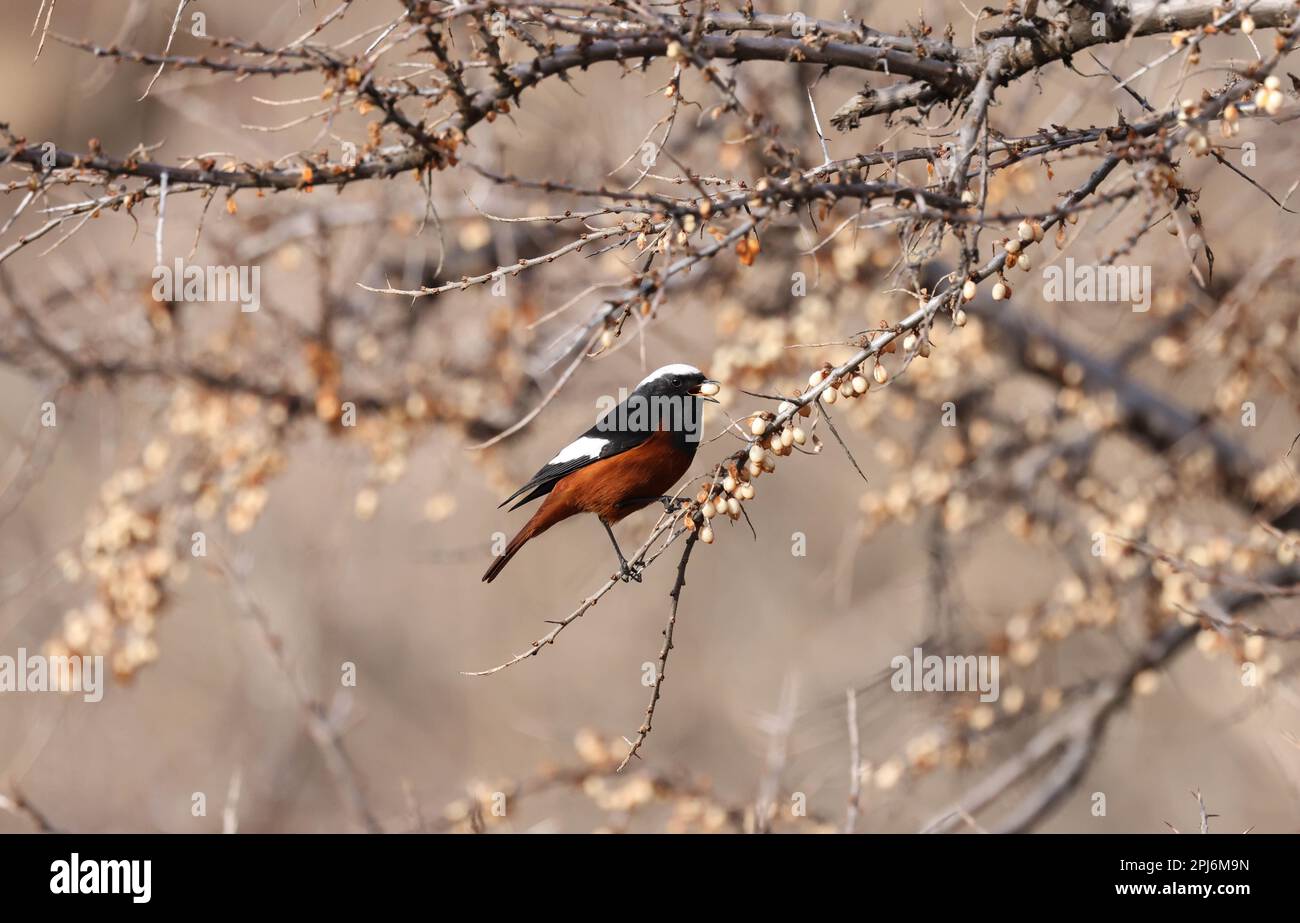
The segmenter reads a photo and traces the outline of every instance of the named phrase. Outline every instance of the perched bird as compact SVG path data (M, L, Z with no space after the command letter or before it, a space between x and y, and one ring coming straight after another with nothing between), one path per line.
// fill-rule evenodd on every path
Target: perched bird
M491 582L525 543L564 519L583 512L595 513L606 530L618 556L621 579L640 579L639 573L624 557L613 534L612 524L656 501L669 501L665 494L686 473L693 460L700 439L702 400L712 401L719 385L691 365L676 364L661 367L642 380L625 400L603 416L593 427L560 451L525 484L503 502L501 507L521 497L511 510L542 496L547 498L481 578Z

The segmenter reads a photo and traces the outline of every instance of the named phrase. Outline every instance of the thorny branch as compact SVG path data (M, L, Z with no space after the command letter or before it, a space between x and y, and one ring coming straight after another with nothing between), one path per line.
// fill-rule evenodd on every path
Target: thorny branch
M651 697L645 713L645 721L638 730L636 737L631 743L627 754L619 765L619 771L625 768L632 758L638 756L639 750L651 731L655 710L660 697L662 685L665 678L667 660L673 647L673 639L681 593L686 581L686 572L690 555L699 537L699 531L691 531L687 537L684 549L678 564L674 585L669 594L671 601L670 614L663 633L664 643L659 653Z

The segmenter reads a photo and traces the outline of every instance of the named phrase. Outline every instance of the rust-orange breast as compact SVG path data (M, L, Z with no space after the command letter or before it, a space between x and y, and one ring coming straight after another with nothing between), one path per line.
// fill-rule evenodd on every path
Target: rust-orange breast
M545 505L566 507L566 516L580 511L596 513L605 522L614 523L649 504L669 490L687 471L693 459L692 455L684 452L675 445L673 435L666 431L658 431L634 448L615 456L591 464L558 481Z

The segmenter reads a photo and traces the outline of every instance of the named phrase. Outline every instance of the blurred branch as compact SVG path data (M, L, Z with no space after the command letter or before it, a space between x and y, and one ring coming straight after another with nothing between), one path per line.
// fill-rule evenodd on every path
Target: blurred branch
M378 833L383 831L369 806L356 766L343 741L341 732L326 706L306 688L286 658L283 640L275 630L265 612L245 586L243 576L236 571L236 566L223 558L218 561L219 571L227 580L237 604L258 630L258 635L277 669L287 682L299 707L307 733L320 752L325 766L355 827L364 832ZM236 793L229 801L237 804L237 782L232 779L232 791ZM225 821L233 823L233 816Z
M948 832L958 825L963 814L974 815L990 806L1032 772L1045 765L1049 767L1046 775L1017 798L1012 808L991 828L995 832L1029 832L1072 790L1094 760L1111 718L1131 700L1135 678L1145 670L1163 668L1197 636L1200 625L1170 624L1150 639L1117 671L1100 682L1094 692L1039 730L1017 753L989 773L952 806L938 813L921 832ZM1214 605L1229 613L1245 609L1264 598L1259 592L1231 591L1215 595ZM1263 583L1281 586L1300 580L1300 564L1274 570L1262 579Z
M850 757L848 799L844 823L843 832L849 834L855 833L861 801L862 773L862 761L857 712L857 691L851 687L846 690L846 718L848 729Z
M52 824L46 815L23 794L16 786L11 784L9 787L10 793L0 792L0 809L9 813L31 824L38 833L59 833L64 832Z

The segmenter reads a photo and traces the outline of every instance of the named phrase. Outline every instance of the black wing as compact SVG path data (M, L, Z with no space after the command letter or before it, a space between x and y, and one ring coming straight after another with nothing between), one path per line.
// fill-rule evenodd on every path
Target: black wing
M527 503L549 493L562 478L593 463L625 452L641 444L650 434L649 427L633 430L619 427L619 423L628 421L626 401L607 413L592 427L558 453L554 458L535 473L532 478L501 503L499 508L521 497L510 509L514 510Z

